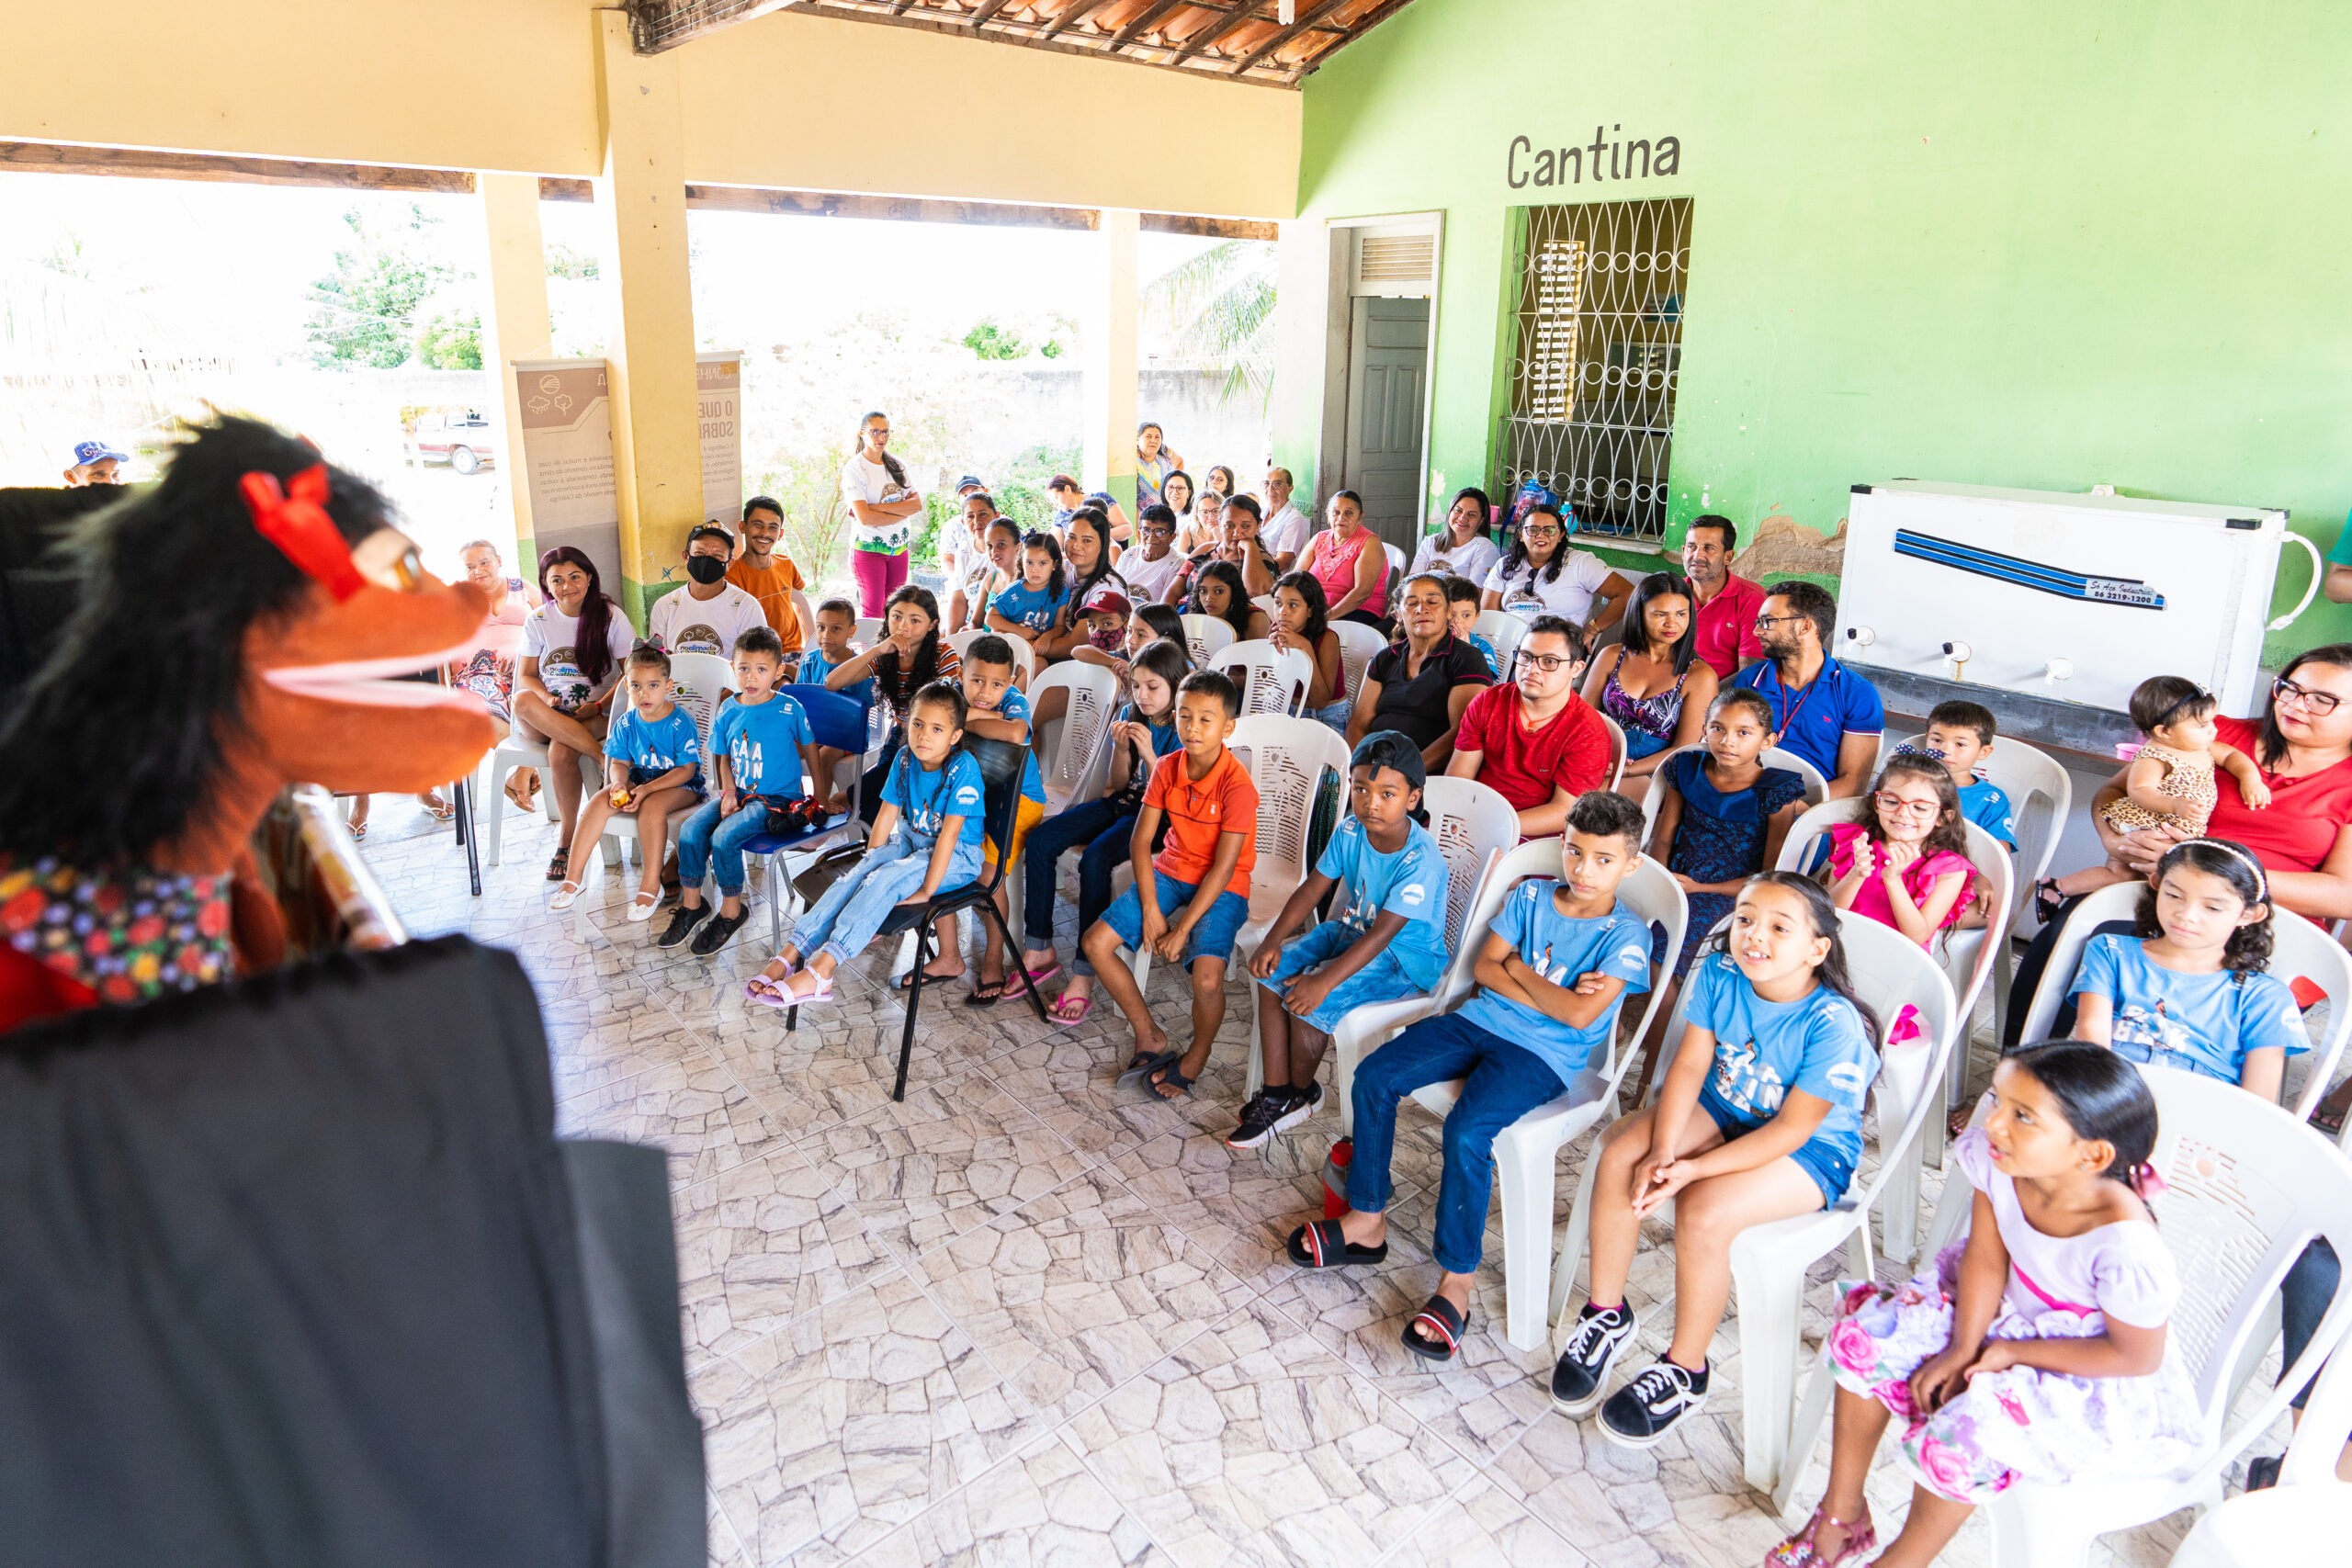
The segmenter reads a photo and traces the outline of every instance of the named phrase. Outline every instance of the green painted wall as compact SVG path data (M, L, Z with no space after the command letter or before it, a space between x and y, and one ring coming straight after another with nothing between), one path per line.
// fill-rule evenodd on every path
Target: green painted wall
M1750 524L1776 511L1824 531L1838 525L1850 483L1899 476L2067 491L2110 482L2129 495L2284 506L2324 549L2343 526L2352 477L2352 15L2333 0L2072 0L1897 5L1698 0L1669 6L1566 0L1419 0L1307 79L1299 200L1309 219L1441 209L1447 214L1432 389L1432 466L1453 486L1483 479L1500 406L1511 209L1534 200L1692 197L1691 260L1673 464L1670 537L1702 509ZM1597 123L1682 143L1677 175L1538 190L1507 185L1508 144L1589 145ZM2352 636L2352 608L2319 603L2267 651ZM1311 468L1314 430L1278 431L1280 458ZM2299 549L2282 566L2281 614L2308 580Z

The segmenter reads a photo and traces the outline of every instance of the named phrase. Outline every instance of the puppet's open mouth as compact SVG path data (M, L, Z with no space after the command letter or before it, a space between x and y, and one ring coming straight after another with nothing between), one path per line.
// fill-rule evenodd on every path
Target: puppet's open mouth
M268 684L293 694L340 703L393 707L463 706L487 714L487 706L472 692L431 682L400 679L471 657L475 642L471 640L436 653L264 670L261 673Z

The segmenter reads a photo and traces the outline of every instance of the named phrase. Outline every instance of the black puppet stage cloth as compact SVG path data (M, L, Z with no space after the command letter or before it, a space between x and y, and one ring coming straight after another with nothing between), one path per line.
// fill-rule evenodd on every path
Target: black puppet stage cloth
M555 1139L548 1055L531 988L512 957L455 938L316 963L131 1009L85 1010L0 1038L0 1565L202 1568L401 1564L699 1568L706 1552L701 1436L684 1386L665 1166L658 1149Z

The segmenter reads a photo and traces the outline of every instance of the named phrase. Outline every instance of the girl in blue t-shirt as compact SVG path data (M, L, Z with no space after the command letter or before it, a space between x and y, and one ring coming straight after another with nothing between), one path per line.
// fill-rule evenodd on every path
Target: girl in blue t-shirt
M1655 1104L1612 1124L1602 1140L1590 1202L1590 1292L1554 1371L1554 1404L1576 1418L1600 1406L1601 1435L1622 1447L1648 1448L1704 1404L1710 1375L1705 1353L1730 1296L1730 1245L1744 1228L1819 1210L1842 1199L1860 1152L1860 1115L1878 1068L1879 1021L1854 995L1835 908L1818 885L1796 873L1771 871L1752 878L1738 895L1727 932L1714 940L1689 974L1683 1039ZM1637 1321L1623 1295L1643 1221L1670 1199L1677 1201L1674 1335L1665 1355L1603 1403L1610 1362L1634 1337Z
M1351 1011L1432 992L1448 963L1444 929L1450 871L1420 809L1426 768L1419 748L1394 730L1365 735L1350 758L1350 814L1338 826L1313 871L1278 913L1249 965L1250 975L1272 995L1256 998L1264 1087L1244 1105L1228 1147L1255 1148L1309 1117L1323 1099L1316 1073L1330 1034ZM1349 903L1338 916L1296 935L1341 881L1350 888Z
M2294 993L2266 971L2272 947L2271 913L2260 864L2244 846L2219 840L2191 840L2173 847L2159 862L2155 885L2141 895L2134 935L2098 934L2086 944L2071 989L2077 1009L2073 1038L2107 1045L2133 1061L2169 1066L2238 1084L2276 1104L2288 1056L2310 1049Z
M987 621L989 628L1006 636L1019 637L1033 645L1064 627L1070 598L1060 544L1051 534L1040 531L1028 534L1023 540L1021 580L999 592L990 606Z
M837 966L869 944L898 903L922 900L976 879L982 861L984 781L977 761L960 748L967 703L952 682L933 681L918 691L909 704L904 743L890 767L865 857L842 875L796 925L793 938L745 990L752 1001L781 1009L831 1000Z
M670 656L657 646L643 643L628 655L626 671L631 705L610 724L604 744L606 786L584 802L568 850L567 867L582 868L613 815L635 816L646 849L644 872L627 914L632 923L649 920L661 904L660 874L670 818L695 811L702 800L701 738L694 717L673 702ZM570 908L581 893L582 871L570 870L548 904L558 910Z

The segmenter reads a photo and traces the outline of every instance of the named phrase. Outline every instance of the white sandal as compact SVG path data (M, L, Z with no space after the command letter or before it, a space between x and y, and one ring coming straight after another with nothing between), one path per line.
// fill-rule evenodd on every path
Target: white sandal
M660 895L652 893L639 892L633 898L626 918L632 923L641 923L650 920L660 908Z
M552 910L560 911L571 908L576 901L582 889L582 885L567 879L560 885L556 893L551 897L548 907Z

